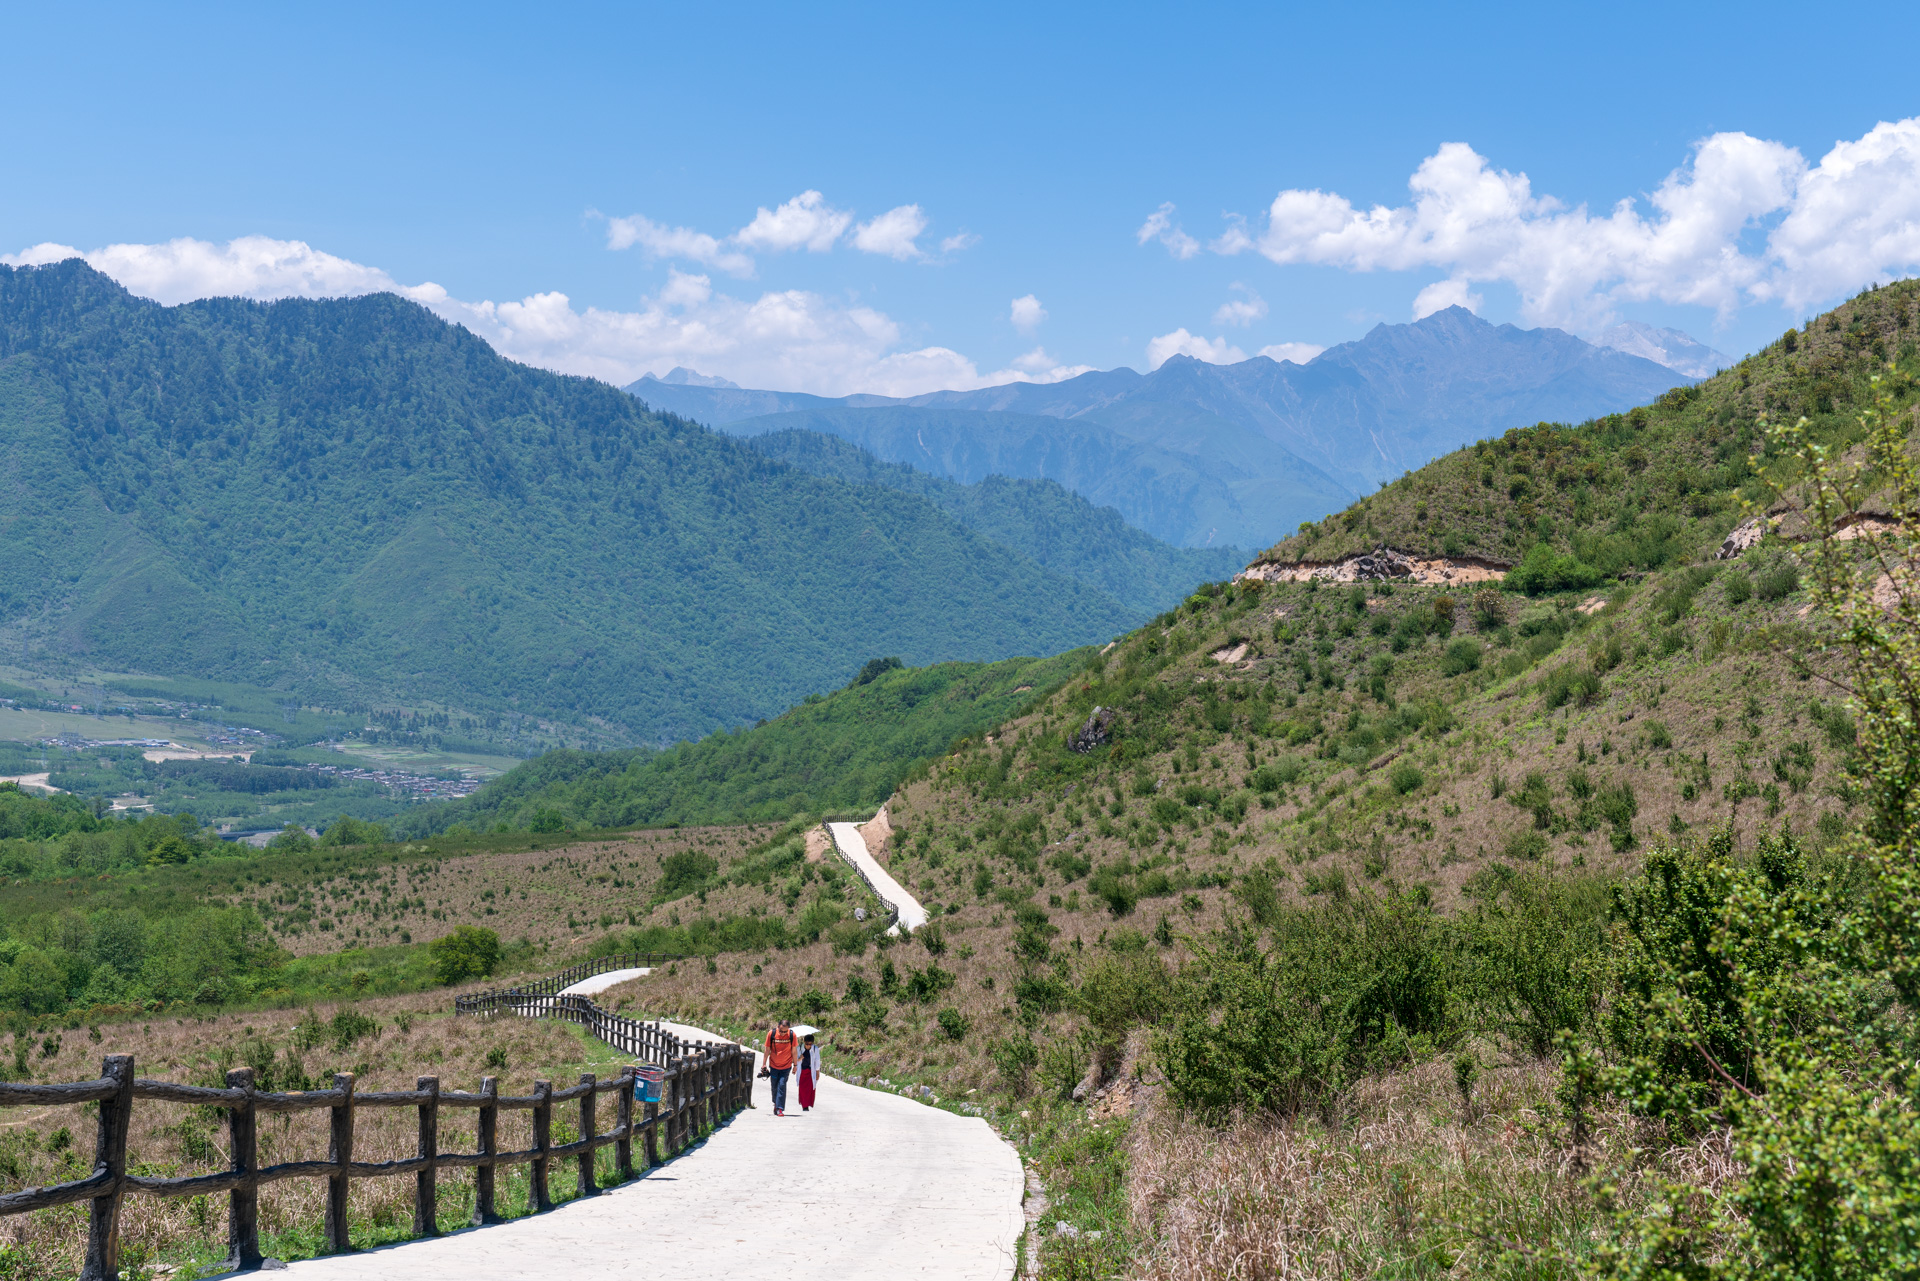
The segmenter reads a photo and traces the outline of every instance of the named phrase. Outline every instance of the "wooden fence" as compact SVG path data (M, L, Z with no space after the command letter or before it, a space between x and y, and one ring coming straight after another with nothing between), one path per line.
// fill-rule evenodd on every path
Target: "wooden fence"
M636 1103L632 1066L610 1081L584 1073L576 1085L558 1089L539 1079L528 1096L501 1095L496 1077L483 1077L478 1093L441 1089L438 1077L420 1076L413 1091L359 1092L352 1073L335 1074L332 1089L272 1094L255 1089L252 1067L231 1069L223 1089L135 1078L133 1055L107 1055L99 1080L47 1085L0 1083L0 1107L99 1104L94 1170L87 1178L0 1195L0 1217L84 1201L91 1202L82 1281L112 1281L117 1276L119 1209L128 1191L172 1198L228 1192L229 1268L259 1268L258 1197L263 1184L298 1178L327 1179L324 1238L330 1252L350 1250L347 1198L350 1179L410 1175L415 1179L413 1231L416 1236L436 1236L437 1175L443 1169L475 1169L475 1224L496 1223L495 1175L499 1166L531 1165L530 1201L535 1211L549 1210L548 1175L553 1160L577 1159L580 1196L596 1195L595 1152L611 1144L619 1181L633 1177L636 1138L648 1168L683 1150L703 1131L749 1103L754 1076L753 1052L734 1044L683 1041L657 1026L602 1011L587 997L558 995L558 989L589 975L634 964L581 967L524 989L459 999L455 1012L551 1017L581 1024L604 1041L665 1068L660 1103ZM227 1110L232 1168L197 1177L147 1177L127 1172L127 1144L136 1099L205 1106ZM330 1109L328 1158L259 1166L256 1133L259 1113ZM353 1160L355 1114L360 1108L416 1108L419 1146L415 1157L376 1163ZM478 1108L477 1150L445 1153L439 1145L439 1114L443 1108ZM497 1150L497 1119L501 1110L531 1111L533 1147L515 1152ZM580 1139L557 1145L550 1141L553 1107L577 1101ZM602 1133L598 1099L613 1092L614 1125Z

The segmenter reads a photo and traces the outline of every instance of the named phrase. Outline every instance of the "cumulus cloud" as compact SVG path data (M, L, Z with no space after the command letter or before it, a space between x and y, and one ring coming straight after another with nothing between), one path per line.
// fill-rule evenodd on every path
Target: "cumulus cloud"
M726 247L724 243L713 236L683 227L669 227L655 223L641 215L608 219L607 248L620 251L638 245L649 258L685 260L713 266L737 276L752 276L755 261L747 254Z
M1010 320L1014 327L1024 333L1031 334L1047 318L1048 313L1036 296L1031 293L1012 300L1010 310Z
M1455 278L1436 282L1422 289L1415 299L1412 310L1413 319L1417 321L1438 311L1455 306L1460 306L1477 315L1484 301L1482 295L1474 292L1467 282Z
M918 204L909 204L892 209L857 227L851 239L854 247L864 252L880 254L904 261L925 256L915 241L928 227L928 220Z
M1255 354L1267 357L1278 362L1289 362L1304 365L1319 355L1325 350L1324 346L1309 343L1287 342L1263 347Z
M1190 333L1183 327L1171 332L1151 339L1147 345L1147 358L1150 371L1158 368L1174 355L1185 355L1208 363L1219 364L1237 363L1247 359L1246 354L1223 338L1210 339Z
M1197 255L1200 249L1199 242L1183 231L1173 219L1175 207L1171 202L1163 204L1147 218L1136 233L1137 243L1143 246L1152 241L1157 241L1164 245L1174 258L1186 261Z
M45 243L14 254L0 255L0 262L15 266L40 265L78 257L139 295L170 304L211 296L233 296L261 300L288 297L332 297L401 290L386 272L313 249L306 243L248 235L222 246L182 237L162 244L114 244L85 253L69 246Z
M1222 304L1213 315L1215 325L1247 327L1268 316L1268 306L1258 294L1244 284L1235 283L1231 288L1242 296Z
M748 224L722 238L690 228L666 226L639 215L607 218L607 247L613 251L639 247L649 258L681 260L711 267L747 278L755 274L755 254L788 252L803 249L822 254L843 241L858 250L906 261L926 258L917 240L929 227L929 219L919 204L900 205L855 226L855 213L830 206L821 192L809 189L770 210L762 205ZM979 238L963 231L941 240L942 253L952 253L976 243Z
M770 211L763 206L758 208L753 220L733 236L734 241L747 249L771 252L783 252L803 248L813 252L826 252L853 221L853 213L834 209L826 204L821 192L809 189Z
M678 364L721 374L743 385L838 395L859 392L904 396L942 389L968 389L1012 381L1053 381L1087 371L1087 366L1064 366L1038 349L1006 369L984 373L963 354L938 345L903 351L901 326L877 309L845 304L805 290L768 291L751 300L716 291L711 276L669 269L666 282L633 310L577 308L566 294L553 290L506 302L462 300L434 282L403 286L382 270L315 250L304 242L246 236L223 245L190 239L155 245L120 244L86 252L50 243L0 257L7 265L37 266L80 257L136 294L171 305L211 296L240 296L263 301L288 297L354 296L387 290L409 298L479 335L503 355L528 364L623 385L649 372L662 375Z
M1516 288L1530 322L1590 328L1609 319L1618 302L1651 300L1713 307L1724 317L1751 301L1775 300L1790 308L1810 308L1871 282L1920 270L1920 118L1879 124L1858 141L1837 143L1814 167L1794 148L1734 131L1710 136L1642 202L1627 197L1600 215L1533 191L1527 175L1499 170L1464 143L1445 143L1412 174L1408 205L1358 210L1343 196L1318 190L1285 189L1274 198L1258 231L1236 222L1211 246L1222 254L1256 251L1277 264L1315 263L1356 271L1442 269L1450 279L1423 290L1417 309L1468 301L1472 283L1504 282ZM1173 230L1170 205L1141 228L1141 242Z

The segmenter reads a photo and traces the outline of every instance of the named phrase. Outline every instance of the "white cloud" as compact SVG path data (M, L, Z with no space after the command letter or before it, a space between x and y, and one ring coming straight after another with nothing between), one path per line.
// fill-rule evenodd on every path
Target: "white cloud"
M734 235L733 240L747 249L771 252L782 252L802 248L815 252L826 252L853 221L853 213L830 208L818 190L808 190L770 211L762 206L749 224Z
M1219 364L1237 363L1247 359L1245 353L1222 338L1210 339L1189 333L1184 327L1150 340L1147 346L1148 370L1156 369L1174 355L1185 355L1208 363Z
M1038 348L1007 369L982 374L963 354L938 346L903 351L900 325L876 309L844 304L803 290L769 291L750 301L714 291L710 276L669 269L666 283L631 311L575 307L566 294L554 290L507 302L461 300L436 284L400 285L385 271L314 250L304 242L245 236L225 245L185 239L158 245L119 244L88 252L50 243L0 257L9 266L39 266L79 256L138 295L173 304L214 296L241 296L264 301L284 297L352 296L388 290L409 298L482 337L505 357L536 366L624 385L645 373L663 374L679 364L722 375L742 385L838 395L859 392L904 396L945 389L968 389L1012 381L1054 381L1088 371L1088 366L1063 366Z
M1067 365L1060 362L1042 347L1037 347L1012 361L1010 370L985 376L982 386L1016 380L1043 383L1053 383L1094 371L1094 367L1089 365Z
M1031 293L1012 300L1010 310L1010 321L1014 327L1024 333L1031 334L1047 318L1048 313L1036 296Z
M12 255L0 255L0 261L12 265L39 265L78 257L139 295L170 304L211 296L258 298L352 296L401 288L386 272L312 249L307 243L249 235L220 246L184 237L161 244L115 244L85 253L66 245L42 244Z
M1710 306L1725 316L1747 302L1773 299L1794 310L1832 300L1865 284L1920 270L1920 118L1878 125L1858 141L1838 143L1813 167L1792 147L1735 132L1711 135L1644 202L1624 198L1603 215L1533 192L1526 174L1500 171L1462 142L1444 144L1410 177L1411 204L1359 210L1337 193L1292 189L1278 193L1258 234L1236 223L1213 244L1218 253L1258 252L1276 263L1318 263L1354 271L1443 269L1451 279L1424 292L1422 306L1444 296L1464 301L1470 284L1503 281L1518 290L1527 320L1587 330L1606 321L1620 301L1649 301ZM1141 229L1141 242L1172 229L1170 205Z
M1177 259L1184 260L1191 259L1199 252L1200 244L1180 228L1173 220L1175 207L1171 202L1163 204L1147 218L1136 233L1137 244L1144 245L1156 239Z
M1308 343L1288 342L1263 347L1256 354L1267 357L1278 362L1291 362L1304 365L1319 355L1325 350L1324 346Z
M976 234L963 231L943 238L940 243L940 249L943 254L952 254L972 247L980 242L980 237Z
M754 274L754 261L749 255L726 248L724 243L712 236L685 227L669 227L655 223L641 215L608 219L607 247L611 250L622 250L638 245L650 258L676 258L713 266L737 276L746 277Z
M1455 278L1436 282L1422 289L1415 299L1412 310L1413 319L1417 321L1438 311L1454 306L1460 306L1477 315L1484 300L1482 295L1474 292L1467 282Z
M923 253L915 241L926 229L928 221L918 204L898 206L857 227L852 237L854 247L865 252L885 255L902 261L923 257Z
M1231 288L1243 296L1222 304L1213 315L1215 325L1247 327L1268 316L1269 307L1263 299L1249 287L1236 282Z

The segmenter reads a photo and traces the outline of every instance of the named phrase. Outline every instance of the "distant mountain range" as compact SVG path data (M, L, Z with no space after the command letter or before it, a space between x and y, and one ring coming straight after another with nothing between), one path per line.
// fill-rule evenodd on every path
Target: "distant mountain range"
M1266 546L1304 521L1341 509L1361 493L1470 441L1542 420L1576 422L1646 402L1689 378L1652 359L1584 341L1562 331L1491 324L1456 306L1406 325L1378 325L1362 339L1331 348L1305 365L1259 357L1228 366L1177 356L1147 375L1122 367L1049 384L1013 383L972 391L942 391L904 399L861 394L838 398L707 385L716 381L678 369L679 382L646 377L626 388L649 404L742 436L799 428L842 437L885 459L969 484L993 473L1055 480L1160 539L1183 546ZM1619 336L1692 359L1672 330Z
M1694 339L1683 332L1667 328L1656 328L1637 322L1623 322L1594 335L1593 341L1607 348L1651 360L1691 379L1704 379L1735 364L1734 359Z
M305 706L423 706L452 732L480 737L502 719L551 718L607 742L658 744L775 715L811 694L843 685L869 657L897 655L910 664L1048 654L1112 637L1242 563L1239 554L1171 549L1059 487L1028 480L973 489L863 457L840 440L746 442L649 408L612 387L512 363L471 334L394 295L255 303L227 297L168 307L138 298L78 260L37 268L0 267L0 440L8 466L0 490L0 659L32 670L190 676L277 690Z

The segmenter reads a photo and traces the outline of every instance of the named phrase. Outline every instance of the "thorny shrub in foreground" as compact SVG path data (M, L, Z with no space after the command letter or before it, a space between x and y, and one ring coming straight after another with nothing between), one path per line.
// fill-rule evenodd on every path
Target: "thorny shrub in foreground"
M1892 398L1877 384L1861 462L1843 465L1795 428L1774 430L1774 441L1801 464L1808 514L1821 536L1804 555L1815 599L1829 626L1820 648L1839 657L1861 735L1852 773L1869 812L1845 868L1814 876L1788 842L1772 841L1749 863L1737 864L1726 850L1653 856L1645 893L1671 892L1673 918L1628 917L1623 976L1613 1012L1638 1028L1614 1039L1624 1054L1604 1066L1586 1048L1569 1048L1567 1095L1576 1100L1591 1087L1614 1092L1673 1131L1725 1130L1747 1175L1726 1194L1678 1181L1650 1204L1615 1210L1616 1234L1592 1264L1597 1275L1637 1278L1847 1278L1915 1275L1920 1269L1920 1117L1912 1106L1920 1075L1912 1015L1920 985L1920 582L1920 484ZM1869 499L1900 514L1892 529L1859 518Z

